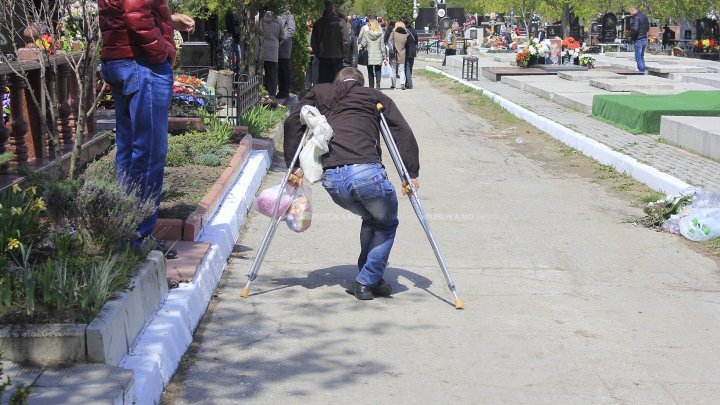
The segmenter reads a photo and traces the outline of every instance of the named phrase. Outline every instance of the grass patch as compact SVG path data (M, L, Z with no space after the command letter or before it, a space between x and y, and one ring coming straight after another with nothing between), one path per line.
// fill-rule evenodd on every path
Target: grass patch
M720 239L710 240L712 241L700 242L707 247L711 252L711 253L720 258Z
M651 202L655 202L659 200L663 199L667 196L665 194L661 192L654 191L650 193L639 198L640 201L646 204Z
M578 151L574 148L570 147L564 147L560 149L560 152L565 156L570 156L576 153Z

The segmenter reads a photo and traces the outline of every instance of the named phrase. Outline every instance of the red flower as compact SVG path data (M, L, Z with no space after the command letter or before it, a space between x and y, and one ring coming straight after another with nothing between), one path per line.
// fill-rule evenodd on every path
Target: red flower
M714 39L710 39L709 42L709 46L713 47L714 45L715 47L715 41Z

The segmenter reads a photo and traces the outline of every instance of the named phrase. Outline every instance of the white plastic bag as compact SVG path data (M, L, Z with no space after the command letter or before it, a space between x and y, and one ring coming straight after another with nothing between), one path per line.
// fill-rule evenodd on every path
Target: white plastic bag
M329 143L332 139L334 135L333 130L327 122L326 117L320 113L316 107L310 106L303 106L301 110L301 123L309 127L309 138L305 144L299 155L300 167L302 168L304 180L312 184L317 182L321 179L323 172L321 156L325 154L329 151Z
M720 237L720 209L716 208L696 208L688 215L680 219L679 225L681 234L692 241L701 242L712 240Z
M391 78L394 74L392 69L387 60L384 60L382 65L381 72L381 77L384 78Z
M273 217L273 213L276 202L278 199L278 193L280 193L280 202L275 219L280 218L285 214L292 203L292 198L293 188L286 185L283 187L279 184L262 191L251 207L260 213L269 217Z
M311 200L311 187L301 186L293 198L292 203L287 213L285 220L288 227L295 232L303 232L309 228L311 224L312 215Z

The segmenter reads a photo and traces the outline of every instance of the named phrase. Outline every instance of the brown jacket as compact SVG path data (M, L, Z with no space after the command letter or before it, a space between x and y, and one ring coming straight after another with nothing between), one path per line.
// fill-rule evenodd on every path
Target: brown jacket
M394 40L396 52L395 59L391 54L389 60L394 63L404 64L406 56L406 51L408 36L407 31L403 28L397 28L396 31L392 32L389 37L390 42Z
M99 0L98 4L101 30L103 38L103 48L101 54L102 59L110 60L134 58L144 56L153 64L158 64L168 60L170 64L174 64L176 53L173 37L174 33L170 11L165 0Z
M393 100L378 90L362 86L354 80L343 82L337 82L317 85L313 87L290 114L284 123L284 153L286 164L290 164L297 149L305 128L300 121L300 110L305 105L315 106L326 117L335 134L330 146L330 152L322 157L324 169L344 165L373 163L382 163L381 154L381 143L379 131L379 115L375 105L380 102L384 107L384 115L397 145L402 159L411 177L416 178L420 171L418 146L412 131Z

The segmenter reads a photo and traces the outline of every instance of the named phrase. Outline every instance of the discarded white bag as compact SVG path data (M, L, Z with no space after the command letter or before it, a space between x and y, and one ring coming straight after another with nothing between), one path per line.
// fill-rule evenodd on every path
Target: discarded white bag
M320 113L316 107L306 105L302 107L300 115L301 123L308 126L309 130L309 137L299 155L300 167L302 168L304 180L312 184L317 182L321 179L323 172L321 156L329 152L329 143L332 139L334 135L333 130L327 122L326 117Z
M698 242L702 242L712 240L720 237L720 209L716 208L694 208L692 213L680 219L679 223L680 233L688 239Z

